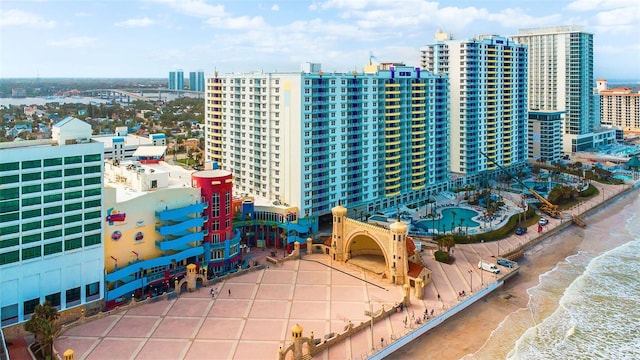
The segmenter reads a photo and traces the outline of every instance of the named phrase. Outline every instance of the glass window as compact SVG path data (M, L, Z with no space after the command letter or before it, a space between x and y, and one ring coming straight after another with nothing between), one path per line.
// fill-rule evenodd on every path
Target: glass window
M56 206L52 207L44 208L44 215L58 214L62 213L62 206Z
M36 234L27 235L23 235L22 238L22 244L26 244L36 242L38 242L42 240L41 234L40 233L36 233Z
M44 174L44 179L57 178L61 177L62 175L62 170L54 170L50 171L45 171Z
M65 157L65 164L74 164L81 163L82 161L82 156L71 156L69 157Z
M19 201L20 200L11 200L7 201L0 201L0 213L4 213L18 211L20 206Z
M93 283L86 285L86 296L87 298L91 296L98 295L99 295L100 290L99 286L99 282L94 282L96 283Z
M22 213L22 218L25 219L42 216L42 212L41 209L34 209L36 210L32 210L24 211Z
M81 202L79 203L73 203L65 204L65 211L71 211L78 210L82 209L82 204Z
M22 181L30 181L39 180L42 178L42 174L39 172L35 172L37 173L26 173L22 174Z
M67 216L65 218L65 222L66 224L75 222L82 221L82 214L75 214L77 215L73 215Z
M34 205L41 204L41 197L35 197L31 198L23 198L22 201L22 206L29 206Z
M7 264L20 261L19 260L19 250L9 252L5 253L0 253L0 265Z
M62 235L62 230L60 229L56 229L58 230L53 230L45 232L44 235L44 239L46 240L54 238L61 237Z
M22 232L41 228L41 223L40 221L36 221L36 222L23 223L22 226Z
M54 242L56 243L46 244L44 246L44 256L62 252L62 242Z
M0 249L3 248L5 248L15 246L19 244L19 238L9 238L11 239L6 238L2 237L4 238L0 238Z
M62 194L58 194L60 193L56 194L46 195L44 197L44 202L47 203L53 202L62 201Z
M49 303L52 306L57 307L61 305L60 303L61 299L61 294L59 291L58 293L50 294L45 296L45 301Z
M101 188L97 188L95 189L88 189L84 191L84 195L85 197L101 195Z
M40 303L40 299L38 298L33 298L35 299L28 300L23 303L24 311L24 315L26 315L34 313L35 307Z
M65 176L81 175L82 173L82 168L65 168L64 171Z
M62 158L53 158L51 159L44 159L44 165L47 166L53 166L62 165Z
M0 199L2 200L6 200L19 198L19 188L0 188Z
M84 179L85 183L85 185L89 185L100 184L102 183L102 178L100 177L96 177L92 178L86 178Z
M0 163L0 171L4 171L19 170L19 163L17 162L13 162L11 163Z
M54 182L52 183L46 183L43 185L44 191L55 190L57 190L62 188L62 183L60 182Z
M22 194L26 194L31 193L40 192L42 188L40 184L35 184L37 185L23 186L22 189Z
M51 218L53 219L48 219L44 220L44 226L45 228L57 225L61 225L62 223L62 218Z
M7 176L0 176L0 185L8 184L13 183L19 182L19 175L9 175Z
M82 247L82 239L80 238L76 238L78 239L73 239L65 240L65 251L67 251L75 249Z
M0 314L1 312L2 317L0 320L0 325L3 326L18 322L18 303L6 306L5 306L0 309Z
M97 223L90 223L85 225L84 227L84 231L87 232L94 230L100 229L101 227L101 223L99 222Z
M64 187L66 188L77 187L81 187L82 185L82 179L77 179L75 180L68 180L64 182Z
M34 160L22 161L22 169L28 169L41 167L41 161L39 158L38 160Z
M101 212L99 211L95 211L91 212L85 212L84 215L84 219L87 220L91 219L100 218L101 216Z
M93 234L95 235L90 235L85 237L85 246L90 246L94 245L101 244L101 238L100 234Z
M74 288L66 290L66 297L67 307L71 306L71 303L78 301L80 301L81 297L81 287L76 287L78 288Z
M74 192L69 192L65 194L65 198L66 200L73 199L82 198L82 191L72 191Z
M27 248L23 248L22 251L22 261L26 260L36 258L41 256L41 249L40 245L35 247Z
M85 174L96 173L101 173L102 169L101 170L101 166L89 166L84 168L84 172Z
M92 200L90 201L86 201L85 204L85 209L90 208L96 207L100 207L101 205L101 200Z
M65 235L70 235L77 234L82 232L82 226L73 226L75 227L71 227L65 228Z
M84 155L84 161L87 162L96 161L100 161L101 159L101 154L91 154L87 155Z

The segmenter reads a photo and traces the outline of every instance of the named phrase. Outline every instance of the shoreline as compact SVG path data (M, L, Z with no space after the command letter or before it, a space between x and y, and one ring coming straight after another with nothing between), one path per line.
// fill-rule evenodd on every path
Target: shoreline
M519 260L520 270L519 274L506 282L503 286L454 316L447 321L390 355L386 359L395 359L420 358L425 356L445 359L484 358L479 353L492 339L493 335L510 316L526 310L522 317L526 329L542 319L533 320L528 309L529 297L528 290L540 284L540 276L551 271L561 262L580 251L585 240L581 235L583 229L569 224L562 224L541 234L531 241L524 249L527 253L525 257ZM595 204L578 215L587 218L597 217L603 214L606 219L614 214L611 209L606 209L607 213L596 213L605 206L623 206L633 198L625 195L634 193L636 189L632 186L622 190ZM520 329L508 329L505 331L514 331L507 341L511 341L511 349L516 341L521 335ZM614 247L606 246L602 252Z

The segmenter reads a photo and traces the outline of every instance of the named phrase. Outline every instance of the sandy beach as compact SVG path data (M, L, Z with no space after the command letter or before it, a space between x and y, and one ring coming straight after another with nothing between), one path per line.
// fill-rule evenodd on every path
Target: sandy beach
M508 329L501 328L495 336L503 336L506 347L511 348L522 333L540 319L534 319L527 306L529 299L527 290L539 284L540 275L552 270L558 263L581 250L594 247L593 240L585 240L584 234L585 230L575 226L571 226L555 234L527 251L526 256L518 261L521 268L519 274L506 282L504 286L466 309L412 343L392 354L388 359L422 359L426 358L453 359L467 358L476 359L493 358L479 351L500 325L509 316L520 318L521 327L513 324L519 324L517 319L506 322ZM587 218L589 226L603 220L610 221L610 217L622 210L625 205L631 201L631 196L623 195L623 199L616 199L602 210ZM600 242L594 251L600 251L617 246L616 241ZM496 341L491 341L495 347Z

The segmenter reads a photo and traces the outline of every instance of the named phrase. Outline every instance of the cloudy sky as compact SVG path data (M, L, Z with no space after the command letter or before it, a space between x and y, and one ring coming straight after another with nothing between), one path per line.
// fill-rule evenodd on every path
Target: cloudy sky
M344 72L362 68L372 54L381 61L400 61L417 66L420 47L432 42L437 28L453 34L458 39L471 38L479 34L516 35L518 29L554 25L583 25L585 30L594 34L595 75L599 78L618 79L640 79L640 0L510 0L466 1L458 0L435 2L420 0L290 0L269 2L254 0L116 0L103 1L83 0L0 0L0 77L166 77L171 70L182 69L186 72L201 70L210 75L215 69L221 72L274 71L296 71L304 61L321 62L324 70Z

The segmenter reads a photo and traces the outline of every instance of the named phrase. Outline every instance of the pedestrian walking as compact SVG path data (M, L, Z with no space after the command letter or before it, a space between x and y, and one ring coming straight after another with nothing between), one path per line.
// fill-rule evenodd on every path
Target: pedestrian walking
M434 314L434 309L432 309L431 312L431 316L435 315Z
M231 291L229 288L228 293L230 297L231 295Z

